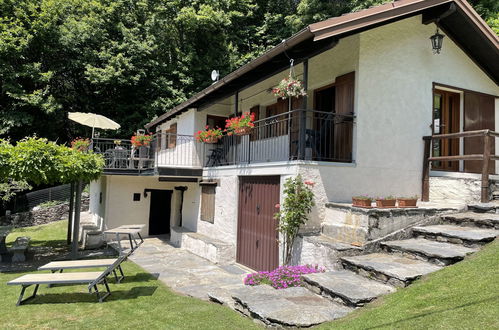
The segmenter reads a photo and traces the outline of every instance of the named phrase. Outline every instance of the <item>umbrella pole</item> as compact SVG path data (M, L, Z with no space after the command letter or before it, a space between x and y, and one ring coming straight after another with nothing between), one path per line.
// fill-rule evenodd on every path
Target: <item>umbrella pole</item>
M91 139L95 138L94 137L94 126L92 126L92 134Z

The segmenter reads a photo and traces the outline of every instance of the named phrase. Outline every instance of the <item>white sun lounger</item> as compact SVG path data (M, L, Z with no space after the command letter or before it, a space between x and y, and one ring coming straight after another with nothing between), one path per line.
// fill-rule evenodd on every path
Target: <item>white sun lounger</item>
M53 273L57 272L62 273L66 269L83 269L88 268L109 267L119 259L114 258L112 259L94 259L80 260L58 261L54 261L39 267L38 270L49 270ZM113 271L113 273L117 283L120 283L125 277L120 263ZM120 276L116 273L119 272Z
M60 273L41 273L24 275L8 282L7 285L21 285L22 287L21 292L16 305L18 306L35 297L37 293L39 286L45 284L51 285L54 284L87 284L89 292L91 294L93 289L96 294L99 302L102 302L111 294L107 280L107 276L113 272L125 260L127 256L121 256L105 270L102 272L82 272ZM35 284L34 293L29 297L22 299L27 288ZM106 290L103 294L99 292L98 285L104 285Z

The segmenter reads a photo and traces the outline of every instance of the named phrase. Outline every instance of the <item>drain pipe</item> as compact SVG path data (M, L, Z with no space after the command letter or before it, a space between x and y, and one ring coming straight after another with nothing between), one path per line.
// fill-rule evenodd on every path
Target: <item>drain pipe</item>
M177 186L173 188L176 189L174 190L180 191L181 195L180 196L180 206L179 223L179 227L182 227L182 214L183 208L184 192L189 188L186 186Z

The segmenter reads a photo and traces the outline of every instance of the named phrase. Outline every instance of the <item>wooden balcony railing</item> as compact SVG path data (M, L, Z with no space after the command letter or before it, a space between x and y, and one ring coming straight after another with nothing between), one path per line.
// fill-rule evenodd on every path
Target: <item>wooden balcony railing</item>
M429 195L430 189L429 185L430 169L431 162L438 161L447 161L451 162L458 161L467 161L474 160L481 161L482 165L481 170L481 202L485 203L489 201L489 188L490 162L499 160L499 156L492 153L494 144L492 138L499 137L499 133L486 129L482 130L469 131L457 133L443 134L423 137L424 143L423 176L422 174L422 201L429 201ZM431 156L432 144L434 140L447 140L461 138L471 138L474 137L482 137L483 141L483 152L480 154L472 154L445 156Z

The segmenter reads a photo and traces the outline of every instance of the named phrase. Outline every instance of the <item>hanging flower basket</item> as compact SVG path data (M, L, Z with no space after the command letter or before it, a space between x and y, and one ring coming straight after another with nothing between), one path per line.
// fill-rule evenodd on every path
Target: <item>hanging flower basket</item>
M295 97L304 96L307 94L303 85L303 81L293 78L291 74L286 78L282 79L277 86L272 89L272 94L276 97L285 99Z
M248 135L251 133L252 128L250 127L239 127L234 130L234 133L239 136Z
M243 116L231 118L226 120L226 129L229 135L233 133L240 136L250 134L255 125L254 126L254 122L255 114L247 112L242 115Z
M195 135L196 141L211 144L216 144L223 135L222 130L219 128L210 128L207 124L205 131L198 131Z

